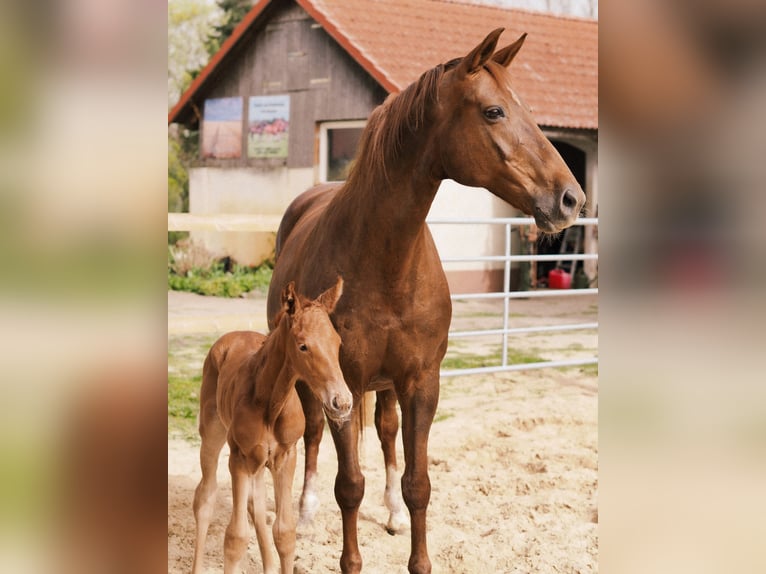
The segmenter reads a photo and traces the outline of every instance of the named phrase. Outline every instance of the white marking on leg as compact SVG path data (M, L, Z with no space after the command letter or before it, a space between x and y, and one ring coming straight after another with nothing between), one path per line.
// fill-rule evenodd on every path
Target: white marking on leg
M316 493L316 472L306 473L300 503L300 516L299 521L301 527L309 526L312 524L320 503L319 499Z
M394 534L401 531L410 524L408 512L405 509L401 493L400 484L400 478L395 466L389 466L386 470L386 484L384 498L384 503L386 507L390 512L387 528L388 534Z

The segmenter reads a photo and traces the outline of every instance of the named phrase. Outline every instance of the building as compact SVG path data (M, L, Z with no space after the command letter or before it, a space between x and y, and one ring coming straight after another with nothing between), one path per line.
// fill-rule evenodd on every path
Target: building
M368 114L391 93L398 92L436 64L464 55L494 28L505 27L500 46L510 43L525 31L529 36L511 68L516 77L515 88L530 106L539 125L559 149L588 195L587 215L594 215L597 204L597 21L441 0L260 0L255 5L169 113L169 122L200 130L201 156L190 171L190 212L196 214L236 214L251 213L280 215L295 196L317 182L342 179ZM470 189L446 180L431 210L432 217L502 217L518 213L484 190ZM213 250L221 251L244 263L256 263L273 249L272 234L232 233L208 234L200 238ZM491 228L442 233L433 229L440 253L457 256L493 250L501 239ZM487 289L497 285L499 271L486 264L452 264L447 270L452 286L461 290ZM586 250L592 250L594 238L585 236Z

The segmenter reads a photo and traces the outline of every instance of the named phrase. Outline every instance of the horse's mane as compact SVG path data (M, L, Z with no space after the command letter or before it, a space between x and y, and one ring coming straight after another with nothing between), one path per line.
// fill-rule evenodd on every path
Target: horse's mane
M348 185L352 186L362 177L370 177L369 170L381 171L386 176L386 165L396 160L402 152L402 144L408 135L415 133L425 122L427 111L438 102L438 87L444 73L453 68L460 62L459 58L439 65L423 73L419 79L397 94L392 94L371 113L361 137L356 157L347 180Z

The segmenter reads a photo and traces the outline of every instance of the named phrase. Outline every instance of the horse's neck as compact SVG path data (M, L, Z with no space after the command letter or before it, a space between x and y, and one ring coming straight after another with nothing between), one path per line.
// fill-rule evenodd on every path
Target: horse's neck
M286 358L285 349L288 329L286 319L283 318L275 330L271 333L261 349L262 359L259 363L255 377L257 382L255 388L255 399L256 403L266 408L268 426L273 428L293 390L297 378Z
M349 247L360 246L400 262L412 247L420 234L440 183L440 179L433 177L428 168L427 158L422 157L423 151L415 144L412 149L405 144L404 149L410 150L410 157L393 165L384 165L353 181L349 181L337 195L335 201L341 219L346 219L342 224L349 234Z

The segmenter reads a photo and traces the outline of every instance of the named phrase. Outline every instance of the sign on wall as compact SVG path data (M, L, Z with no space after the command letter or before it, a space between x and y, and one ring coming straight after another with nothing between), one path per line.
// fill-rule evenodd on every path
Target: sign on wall
M288 137L289 133L290 101L289 95L279 95L275 96L257 96L249 98L248 116L249 120L248 133L248 158L286 158L288 154Z
M241 97L229 97L209 99L205 100L203 118L202 158L239 158L242 154L242 128L243 102Z

